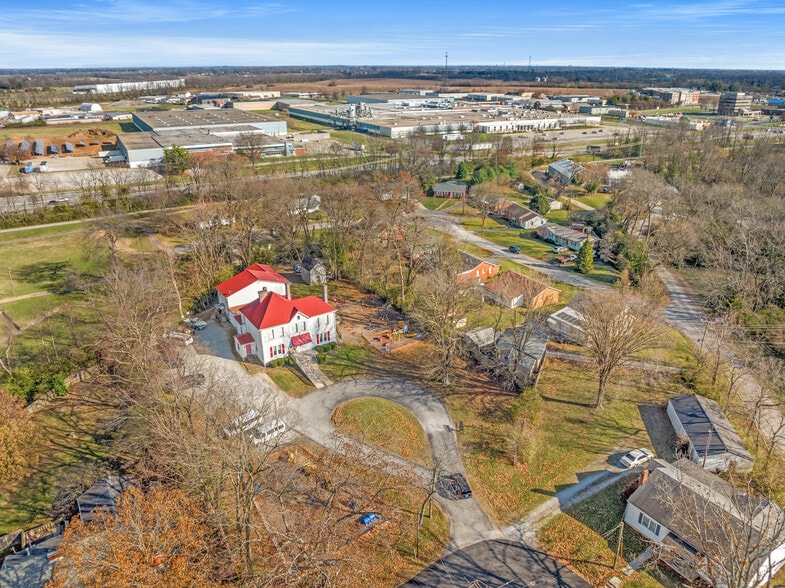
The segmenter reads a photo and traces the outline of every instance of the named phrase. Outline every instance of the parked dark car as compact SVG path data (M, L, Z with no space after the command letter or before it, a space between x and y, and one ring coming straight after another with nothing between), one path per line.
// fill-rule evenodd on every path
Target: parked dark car
M521 251L520 247L514 245L510 245L512 246L509 246L509 252L514 254L518 254L522 252Z
M442 482L444 488L452 499L467 499L472 497L472 491L464 475L460 473L455 473L443 477Z

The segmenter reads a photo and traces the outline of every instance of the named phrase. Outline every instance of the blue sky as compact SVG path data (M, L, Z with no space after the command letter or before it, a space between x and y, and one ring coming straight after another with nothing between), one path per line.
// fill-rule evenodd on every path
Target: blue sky
M560 0L556 2L455 0L339 1L293 0L271 3L242 0L96 0L69 1L39 0L25 4L5 2L0 15L0 68L244 65L441 65L448 51L450 64L528 65L557 65L785 69L785 0L748 0L627 2L595 0Z

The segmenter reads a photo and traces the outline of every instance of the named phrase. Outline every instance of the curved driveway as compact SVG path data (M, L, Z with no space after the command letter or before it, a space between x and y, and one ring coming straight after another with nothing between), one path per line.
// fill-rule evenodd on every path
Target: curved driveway
M437 473L463 472L454 429L446 408L433 394L413 384L396 380L374 379L365 379L337 383L314 391L302 398L289 402L288 409L296 414L299 420L291 426L305 437L325 446L331 446L338 434L331 421L332 412L342 403L355 398L368 397L380 397L400 404L412 412L422 425L431 445ZM448 501L437 494L436 498L450 518L450 541L449 550L455 550L488 539L501 537L501 532L492 525L475 499ZM385 453L387 460L392 463L405 464L426 480L431 479L431 470L410 463Z

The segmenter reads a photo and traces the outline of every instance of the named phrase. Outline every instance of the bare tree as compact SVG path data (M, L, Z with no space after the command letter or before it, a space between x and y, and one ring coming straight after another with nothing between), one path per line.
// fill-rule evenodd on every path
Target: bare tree
M494 182L485 182L473 186L469 198L469 205L476 209L482 221L481 231L485 230L486 221L489 215L497 209L503 200L503 191L501 187Z
M246 132L239 134L235 142L235 147L250 160L253 168L256 169L256 162L261 159L264 147L267 141L266 136L260 133Z
M437 349L438 361L434 376L446 386L451 383L452 365L463 335L466 330L467 316L480 305L479 297L473 287L466 282L459 282L456 277L461 265L460 258L456 250L447 243L441 241L431 254L431 260L426 270L426 276L415 284L415 296L412 316L420 327L426 332Z
M772 567L781 565L781 555L776 554L785 542L785 514L772 500L756 496L751 485L735 486L716 476L702 476L698 478L682 473L675 478L656 475L656 469L647 483L653 484L654 499L663 503L669 519L660 521L677 537L691 546L692 551L683 548L678 540L659 545L660 557L687 575L703 578L711 585L732 588L745 588L762 585L771 580L770 571ZM698 467L683 459L687 466Z
M647 350L658 347L663 333L663 328L658 309L652 303L619 291L615 291L609 294L586 296L576 301L573 307L583 315L582 323L586 336L586 345L588 353L595 361L599 374L598 392L594 407L601 410L607 384L617 369Z

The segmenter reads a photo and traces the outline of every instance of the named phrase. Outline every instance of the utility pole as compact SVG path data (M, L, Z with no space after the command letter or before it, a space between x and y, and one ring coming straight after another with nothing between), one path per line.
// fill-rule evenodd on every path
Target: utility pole
M448 77L448 54L446 51L444 55L445 57L445 63L444 76L444 80L445 84L446 84Z
M624 521L622 521L619 526L619 532L617 542L617 547L616 552L614 557L613 568L614 569L616 568L618 559L621 555L623 547L623 541Z
M14 280L13 282L12 270L11 267L8 267L9 275L9 280L10 278L13 294L15 296L16 296Z

